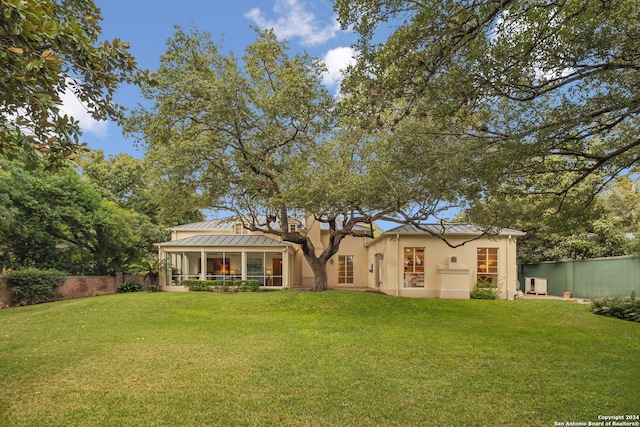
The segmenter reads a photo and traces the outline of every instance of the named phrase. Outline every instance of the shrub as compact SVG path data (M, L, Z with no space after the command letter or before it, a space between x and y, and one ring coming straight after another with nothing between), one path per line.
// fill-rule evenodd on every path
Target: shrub
M213 291L212 287L213 281L209 280L183 280L181 285L188 287L190 291Z
M256 280L186 280L181 283L188 287L190 291L220 291L224 292L235 291L249 291L254 292L259 290L259 282Z
M16 306L22 306L50 302L61 296L55 289L65 283L66 273L56 270L41 270L33 268L26 268L8 272L5 276L12 288L11 305Z
M630 296L626 297L610 297L593 300L591 304L591 312L603 316L612 317L635 322L640 322L640 298L636 297L635 292L632 292Z
M469 294L471 299L483 299L494 300L498 299L499 295L499 287L498 283L494 283L488 280L484 279L478 279L475 286L473 291Z
M240 291L248 291L255 292L259 290L260 284L259 286L259 281L255 280L242 280L238 281L234 281L234 285L236 285Z
M139 292L144 288L140 284L134 281L128 281L118 285L117 290L118 293Z

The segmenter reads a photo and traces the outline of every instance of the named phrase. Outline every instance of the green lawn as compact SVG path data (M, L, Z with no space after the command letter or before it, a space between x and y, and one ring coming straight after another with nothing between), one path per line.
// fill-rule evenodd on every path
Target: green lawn
M332 291L321 293L285 291L241 294L191 293L119 294L0 311L0 426L361 426L386 425L409 426L550 426L562 422L596 422L599 415L640 414L640 324L590 314L587 306L564 301L506 301L407 299L362 292Z

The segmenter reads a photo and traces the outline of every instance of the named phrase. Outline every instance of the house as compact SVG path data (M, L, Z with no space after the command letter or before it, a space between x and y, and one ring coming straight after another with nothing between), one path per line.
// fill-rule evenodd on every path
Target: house
M428 225L430 231L442 237L438 237L410 225L393 228L376 237L346 237L341 243L340 249L327 264L328 287L333 288L366 288L397 296L437 298L467 298L479 278L499 284L502 298L513 298L517 291L516 238L525 234L516 230L502 229L488 237L476 226L456 224ZM313 274L298 245L282 241L279 237L259 232L249 232L240 220L229 218L182 225L170 228L171 241L157 244L160 259L166 259L173 268L160 278L164 290L182 290L181 281L188 279L230 279L257 280L263 288L310 288L313 283ZM311 219L304 222L291 219L288 224L292 231L299 231L311 238L319 254L328 243L329 233L327 225Z

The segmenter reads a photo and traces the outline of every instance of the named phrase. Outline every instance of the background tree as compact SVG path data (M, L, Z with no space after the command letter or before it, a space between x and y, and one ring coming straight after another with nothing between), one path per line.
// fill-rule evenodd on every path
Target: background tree
M83 179L90 183L101 195L105 199L113 202L121 208L134 211L146 217L151 224L163 230L167 227L188 222L202 221L204 217L199 210L189 210L188 206L181 206L180 216L172 216L163 209L164 202L160 196L160 192L153 187L149 167L144 159L136 158L124 153L119 154L105 158L102 150L92 150L80 159L78 163ZM165 233L161 231L156 231L153 236L149 236L149 243L157 242Z
M79 139L81 133L77 121L61 112L61 95L70 91L80 100L96 120L110 119L118 121L123 117L121 108L113 103L112 96L120 82L135 83L150 76L139 70L133 56L128 53L129 44L116 39L109 41L99 41L101 15L93 0L2 0L0 10L0 61L3 65L0 71L0 154L12 158L22 158L32 162L36 153L47 158L53 164L60 164L80 153L85 146ZM25 158L21 153L30 154Z
M472 1L334 0L343 27L353 27L361 36L357 46L360 56L342 86L360 112L378 118L379 126L394 126L410 117L427 117L432 127L423 129L423 135L444 135L468 141L465 146L474 152L478 172L485 176L484 193L539 196L562 210L567 201L581 198L585 205L614 177L628 170L640 157L639 121L640 101L636 88L640 87L640 17L635 0L579 1Z
M123 209L111 201L103 200L95 189L88 183L83 181L73 168L66 166L53 171L45 169L46 164L41 162L38 167L27 168L21 158L13 161L0 158L0 261L0 268L34 267L39 268L53 268L72 274L115 274L123 271L128 264L137 262L148 252L148 219L135 211Z
M518 198L509 197L495 198L477 205L460 217L461 221L470 218L496 218L495 211L499 210L503 222L498 225L514 227L527 232L525 236L518 239L518 263L526 263L567 259L577 259L639 254L638 248L640 243L640 219L637 214L640 204L637 181L628 176L624 176L608 184L604 191L595 198L594 202L585 208L580 202L576 201L559 213L541 198L536 199L536 203L524 203Z

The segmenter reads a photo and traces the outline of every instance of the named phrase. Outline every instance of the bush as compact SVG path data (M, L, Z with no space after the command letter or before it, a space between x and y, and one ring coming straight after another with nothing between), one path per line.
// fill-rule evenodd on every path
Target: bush
M220 291L224 292L233 291L249 291L254 292L259 290L259 282L256 280L186 280L181 283L188 287L190 291Z
M41 270L33 268L27 268L8 272L5 276L9 284L12 288L11 306L24 306L54 301L62 295L55 289L65 283L66 273L56 270Z
M117 286L117 292L119 293L138 292L142 290L144 288L140 284L134 281L127 281Z
M604 316L617 318L629 321L640 322L640 298L636 297L635 292L632 292L630 296L626 297L610 297L593 300L591 304L591 311L592 313Z
M475 286L473 291L469 294L471 299L481 299L494 300L498 299L499 295L499 285L488 280L484 279L478 279Z
M209 280L184 280L180 283L184 286L188 287L190 291L213 291L212 287L213 281Z

